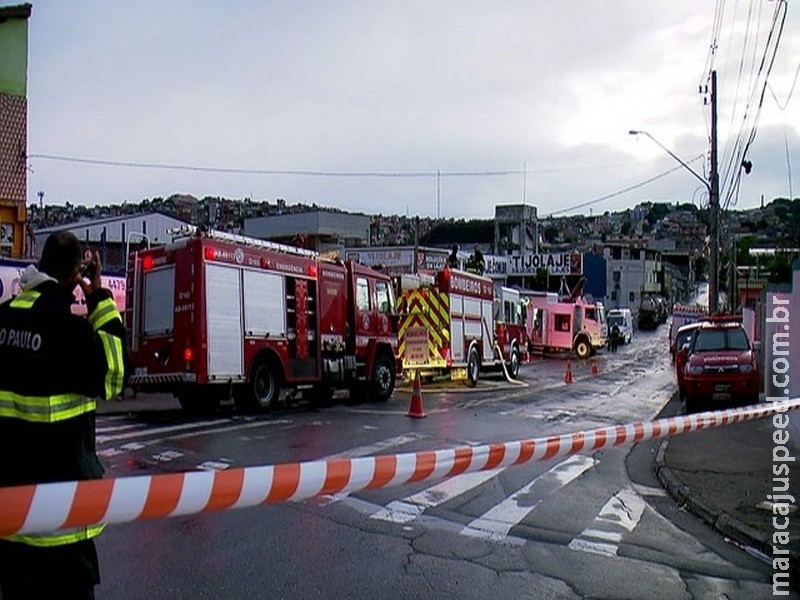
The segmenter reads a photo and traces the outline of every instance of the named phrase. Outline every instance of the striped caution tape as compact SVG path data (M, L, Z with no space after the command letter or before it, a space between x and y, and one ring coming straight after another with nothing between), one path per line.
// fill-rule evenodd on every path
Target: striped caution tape
M800 408L800 397L783 402L633 423L550 437L451 449L348 459L336 459L212 471L178 473L0 488L0 535L40 533L101 523L113 524L148 519L182 516L206 512L307 499L319 495L354 492L434 479L587 452L757 419Z

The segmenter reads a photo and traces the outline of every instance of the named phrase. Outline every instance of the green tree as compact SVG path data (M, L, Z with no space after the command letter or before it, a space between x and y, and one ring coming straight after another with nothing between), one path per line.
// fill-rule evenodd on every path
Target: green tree
M791 262L787 254L775 254L769 262L768 269L770 273L769 278L770 283L791 283L792 279L792 273Z

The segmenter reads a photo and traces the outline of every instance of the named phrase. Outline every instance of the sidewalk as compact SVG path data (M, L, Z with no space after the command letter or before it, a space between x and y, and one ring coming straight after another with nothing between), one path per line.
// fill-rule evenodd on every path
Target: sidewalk
M795 462L773 463L772 453L776 445L773 440L774 428L771 417L705 430L677 435L662 442L656 457L655 471L662 484L676 501L724 535L743 545L757 549L772 560L773 513L768 495L789 493L795 500L793 510L788 516L789 524L791 565L795 573L800 560L800 442L796 433L796 422L800 417L797 411L792 411L790 437L786 446ZM787 464L789 468L789 491L774 491L772 465ZM784 516L776 515L782 523Z

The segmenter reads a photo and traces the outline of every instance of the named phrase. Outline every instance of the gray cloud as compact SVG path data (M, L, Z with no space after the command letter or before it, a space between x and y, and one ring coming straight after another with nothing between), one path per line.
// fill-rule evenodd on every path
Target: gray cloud
M675 167L674 162L647 139L632 139L630 128L646 129L687 160L708 151L708 114L696 87L704 80L714 14L713 4L684 0L669 3L613 2L532 3L528 2L310 2L230 3L146 0L136 3L44 0L34 5L29 40L29 150L34 153L134 162L270 170L404 173L428 173L425 177L327 177L229 174L80 165L33 158L28 193L44 190L48 202L115 203L180 192L331 205L352 211L487 218L496 204L522 201L537 204L543 214L612 194L592 210L613 210L645 199L690 200L698 184L687 172L677 172L630 192L612 195ZM796 124L800 121L800 103L794 97L783 112L768 95L762 113L758 137L749 155L758 166L742 186L740 205L755 205L761 195L788 193L783 131L787 134L792 165L800 164ZM742 115L729 108L743 106L754 51L734 36L745 15L724 24L714 65L720 73L720 128L725 140L736 132ZM780 99L788 98L800 43L785 34L771 81ZM436 172L527 171L527 175L434 177ZM751 27L763 40L774 3L767 4Z

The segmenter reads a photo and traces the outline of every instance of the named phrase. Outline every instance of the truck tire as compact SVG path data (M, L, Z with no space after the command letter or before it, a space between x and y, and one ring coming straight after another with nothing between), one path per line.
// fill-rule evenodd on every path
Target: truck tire
M380 353L376 357L369 384L369 399L376 402L385 402L390 398L394 390L396 380L395 363L392 357L385 353Z
M480 358L475 347L472 347L469 352L467 366L467 376L469 385L474 387L478 383L480 372Z
M520 357L518 349L516 347L512 348L512 349L508 367L508 375L513 379L518 379L520 370Z
M576 340L574 349L575 349L576 354L579 359L587 359L591 355L592 349L591 343L589 341L585 336L581 336Z
M241 387L234 395L234 400L238 409L244 412L264 412L274 409L278 402L280 394L282 378L279 368L275 362L264 358L256 360L251 372L248 384Z

